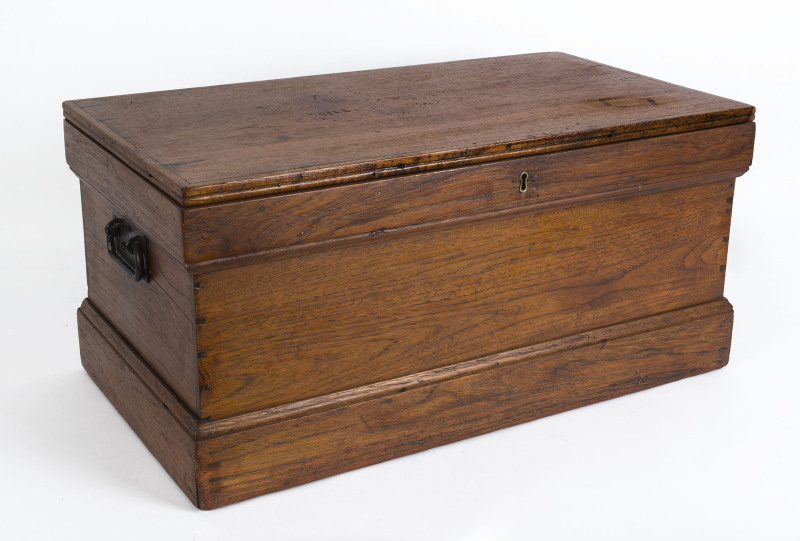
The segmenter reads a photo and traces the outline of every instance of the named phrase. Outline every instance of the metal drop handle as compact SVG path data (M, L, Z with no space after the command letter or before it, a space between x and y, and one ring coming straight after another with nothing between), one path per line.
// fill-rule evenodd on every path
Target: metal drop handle
M115 217L106 225L105 229L108 252L111 258L137 282L142 280L149 281L149 275L147 251L147 238L122 217Z

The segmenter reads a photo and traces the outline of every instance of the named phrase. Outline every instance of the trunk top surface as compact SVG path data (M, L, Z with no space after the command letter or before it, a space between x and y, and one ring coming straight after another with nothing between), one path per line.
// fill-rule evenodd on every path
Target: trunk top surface
M488 59L473 60L81 100L64 102L64 116L180 205L191 206L497 160L514 157L747 122L753 119L754 107L561 53L541 53Z

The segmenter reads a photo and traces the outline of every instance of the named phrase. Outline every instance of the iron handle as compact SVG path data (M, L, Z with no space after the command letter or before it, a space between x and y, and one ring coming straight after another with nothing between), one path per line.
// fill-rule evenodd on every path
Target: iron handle
M147 238L122 217L115 216L105 227L108 252L111 258L137 282L142 280L149 281L149 275L147 251Z

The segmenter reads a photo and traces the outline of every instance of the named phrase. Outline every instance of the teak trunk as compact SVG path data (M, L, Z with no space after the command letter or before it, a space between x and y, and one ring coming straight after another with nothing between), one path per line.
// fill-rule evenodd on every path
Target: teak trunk
M733 312L723 293L735 177L747 171L753 155L753 107L559 53L538 54L64 102L67 162L80 179L89 293L78 313L81 354L84 368L196 506L208 509L719 368L728 361Z

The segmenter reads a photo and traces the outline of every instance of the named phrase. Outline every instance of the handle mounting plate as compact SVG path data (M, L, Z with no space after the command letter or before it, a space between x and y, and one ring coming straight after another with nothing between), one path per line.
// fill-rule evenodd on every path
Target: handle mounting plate
M106 239L109 256L128 274L136 281L143 281L148 282L150 278L147 251L147 238L126 220L115 213L114 218L105 226Z

